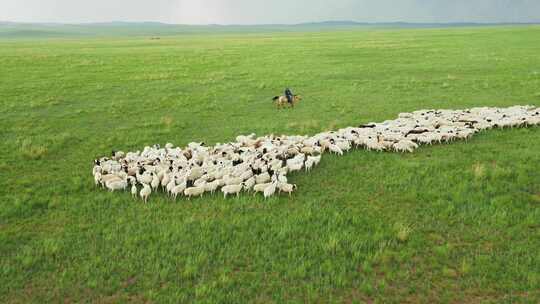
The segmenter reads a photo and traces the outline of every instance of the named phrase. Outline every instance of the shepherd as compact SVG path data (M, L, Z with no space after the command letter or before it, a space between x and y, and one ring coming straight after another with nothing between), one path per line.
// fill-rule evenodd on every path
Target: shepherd
M293 106L294 96L292 92L289 88L286 88L284 94L287 98L288 103Z

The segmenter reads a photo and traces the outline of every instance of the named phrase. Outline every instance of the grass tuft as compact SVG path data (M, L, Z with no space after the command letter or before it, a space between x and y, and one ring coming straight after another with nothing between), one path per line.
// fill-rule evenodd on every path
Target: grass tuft
M166 115L161 118L161 122L165 127L170 128L173 124L174 122L174 118L172 116Z
M21 143L19 151L23 158L30 160L37 160L42 158L47 155L48 151L48 149L46 146L33 143L32 139L28 138L26 138Z
M481 163L475 163L472 167L473 174L475 178L480 179L484 177L486 172L485 165L484 165Z
M405 224L401 223L397 223L395 226L396 234L396 238L398 241L403 243L408 241L411 233L412 233L413 229L410 225Z

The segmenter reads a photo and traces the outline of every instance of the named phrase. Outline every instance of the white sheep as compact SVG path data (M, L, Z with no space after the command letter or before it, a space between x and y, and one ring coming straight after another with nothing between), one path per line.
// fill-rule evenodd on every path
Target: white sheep
M284 184L288 183L288 180L286 175L281 172L277 175L277 181L280 183L284 183Z
M262 184L257 184L253 186L253 190L255 193L260 192L265 192L263 191L273 183L264 183Z
M304 162L288 162L287 164L287 168L289 172L293 172L302 170L304 164L302 163Z
M278 183L278 185L277 186L280 192L284 192L289 194L290 195L296 188L297 190L297 186L293 184L283 183Z
M341 156L344 154L342 149L338 146L334 144L330 144L328 147L329 150L333 153L337 154Z
M94 175L94 181L96 186L100 185L102 181L102 176L101 172L95 172Z
M160 182L158 175L152 175L152 179L151 184L150 184L153 190L157 190L158 186L159 188Z
M180 183L180 184L173 187L170 192L173 199L176 200L178 195L181 194L183 194L186 189L187 184L184 182L185 183Z
M101 175L100 183L103 185L105 185L109 182L116 181L122 181L122 178L116 174L108 174L104 175Z
M136 177L138 182L145 184L149 184L148 185L152 182L153 178L153 174L154 173L145 171L143 174L141 174L137 173Z
M253 175L251 178L247 179L244 183L244 190L249 191L255 186L256 182L255 178Z
M265 199L274 195L275 192L277 187L277 184L278 183L274 182L269 185L269 186L264 189L263 194Z
M253 176L253 172L250 167L248 170L243 173L239 176L241 180L242 179L244 181L252 177Z
M392 146L395 151L402 152L408 152L412 153L418 146L417 144L409 140L400 140L400 141L396 143Z
M223 191L224 197L225 199L228 194L235 194L238 196L244 186L243 182L242 184L234 185L227 185L221 188L222 193Z
M203 183L201 186L195 187L186 188L184 191L184 195L190 199L191 197L195 197L203 195L205 191L205 184L207 183Z
M128 184L127 181L128 180L110 180L105 183L106 188L107 188L112 192L126 189Z
M172 192L173 188L177 185L175 181L175 177L171 178L169 182L166 186L166 193L171 194L172 194Z
M244 181L241 177L237 177L225 176L224 179L225 185L234 185L242 183Z
M212 194L219 188L220 184L219 180L215 180L211 182L206 182L205 185L205 191L208 192L212 193Z
M172 174L165 173L162 179L161 180L161 185L162 189L166 188L169 183L170 182L172 178L171 179Z
M263 184L269 182L271 179L271 177L268 172L264 172L260 174L256 176L255 175L256 184Z
M136 184L137 183L133 183L131 189L132 198L133 196L135 199L138 193L138 190Z
M152 192L151 187L147 184L143 183L142 185L143 187L140 192L140 194L139 194L142 200L146 203L147 203L148 199Z
M308 157L308 161L310 158L313 162L314 166L320 165L319 164L321 160L322 156L323 155L320 155L316 156L312 156Z

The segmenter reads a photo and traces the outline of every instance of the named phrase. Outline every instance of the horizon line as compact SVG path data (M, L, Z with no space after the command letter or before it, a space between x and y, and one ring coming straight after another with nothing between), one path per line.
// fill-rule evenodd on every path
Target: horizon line
M295 26L313 24L336 23L345 23L363 25L392 24L430 25L436 24L441 25L466 24L489 25L508 25L515 24L519 25L536 24L540 24L540 20L534 21L511 21L513 22L501 21L486 22L480 21L455 21L433 22L398 21L380 21L376 22L347 20L333 20L311 21L296 23L254 23L250 24L218 23L207 23L203 24L191 23L172 23L160 21L153 21L149 20L141 21L117 20L104 21L72 22L58 22L36 21L18 21L0 20L0 24L4 24L9 23L13 24L42 25L93 25L117 23L132 24L150 24L148 23L175 26Z

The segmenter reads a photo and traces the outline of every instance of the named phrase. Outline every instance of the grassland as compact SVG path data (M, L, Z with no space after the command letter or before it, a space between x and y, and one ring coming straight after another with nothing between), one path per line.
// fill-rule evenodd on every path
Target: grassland
M314 173L291 176L300 189L292 196L266 200L248 195L226 200L217 195L189 201L170 202L162 195L153 196L148 206L132 200L129 195L95 190L91 175L92 158L108 154L111 149L136 150L150 144L171 142L181 145L200 139L210 143L227 141L242 133L311 134L324 130L393 118L400 112L426 108L457 108L540 103L540 26L465 29L348 31L311 33L193 35L152 40L145 38L10 40L0 41L0 197L0 303L89 302L138 302L175 303L196 301L210 303L276 302L493 303L536 303L540 302L540 128L496 130L480 134L467 143L425 147L409 155L355 151L343 157L326 156ZM288 85L306 98L294 111L275 111L269 99Z

